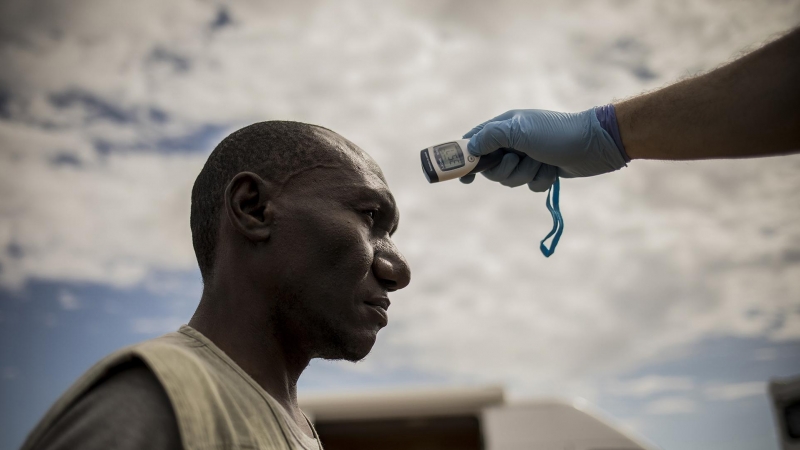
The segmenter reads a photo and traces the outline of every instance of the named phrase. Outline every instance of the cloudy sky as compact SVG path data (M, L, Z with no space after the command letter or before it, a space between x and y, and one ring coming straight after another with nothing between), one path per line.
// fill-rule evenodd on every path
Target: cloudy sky
M188 321L202 291L188 227L190 187L211 149L229 132L245 124L268 119L300 120L332 128L368 151L384 169L403 215L396 241L413 268L412 285L394 295L390 323L369 358L357 365L315 361L301 380L302 393L425 385L504 384L512 401L554 396L586 398L626 427L665 449L777 449L764 384L772 377L800 374L800 156L751 160L686 163L635 161L618 173L561 183L566 229L557 253L548 260L539 253L538 242L552 226L541 194L508 189L481 179L468 186L455 182L428 185L419 167L418 150L461 135L478 123L514 107L577 111L642 92L713 68L800 23L800 1L611 1L471 2L461 1L357 2L73 1L1 1L0 6L0 324L0 448L15 448L58 395L98 358L121 346L165 333Z

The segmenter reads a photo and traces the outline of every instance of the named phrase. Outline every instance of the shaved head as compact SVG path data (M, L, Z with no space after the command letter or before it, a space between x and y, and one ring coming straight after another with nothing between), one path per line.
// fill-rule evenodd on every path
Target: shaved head
M214 149L197 178L192 189L190 222L194 249L204 282L209 282L214 266L220 214L224 200L223 195L228 183L240 172L251 172L281 185L296 175L314 168L350 163L354 166L368 167L380 173L378 166L366 153L333 131L314 125L288 121L267 121L253 124L231 133Z

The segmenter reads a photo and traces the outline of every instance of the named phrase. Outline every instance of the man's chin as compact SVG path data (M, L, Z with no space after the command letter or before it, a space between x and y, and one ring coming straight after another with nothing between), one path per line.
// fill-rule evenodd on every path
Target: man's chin
M376 341L377 333L361 333L356 336L350 336L349 338L337 339L336 345L332 345L323 352L320 357L327 360L344 360L352 362L357 362L363 360L370 352Z
M347 353L341 353L337 356L323 357L323 359L332 361L343 360L354 363L356 363L366 358L369 352L366 353L351 352Z

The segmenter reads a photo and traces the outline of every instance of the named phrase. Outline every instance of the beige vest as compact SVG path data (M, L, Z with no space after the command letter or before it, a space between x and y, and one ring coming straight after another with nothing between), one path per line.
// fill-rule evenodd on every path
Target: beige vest
M188 450L211 449L262 449L301 450L321 448L318 441L306 437L283 408L230 358L203 335L185 324L178 331L118 351L103 359L79 378L51 408L29 436L21 450L29 449L40 439L75 400L114 367L135 357L141 358L154 373L166 391L176 415L183 447Z

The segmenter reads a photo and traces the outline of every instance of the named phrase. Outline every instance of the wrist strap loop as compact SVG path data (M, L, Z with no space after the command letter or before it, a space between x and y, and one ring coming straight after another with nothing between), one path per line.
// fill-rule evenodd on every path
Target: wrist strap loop
M540 241L540 249L545 257L550 257L554 252L562 234L564 226L563 219L560 210L559 202L560 180L557 175L555 181L548 191L546 205L553 219L553 227L546 237ZM546 247L545 242L552 236L553 238L549 249ZM552 206L551 203L551 195L552 197Z

